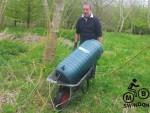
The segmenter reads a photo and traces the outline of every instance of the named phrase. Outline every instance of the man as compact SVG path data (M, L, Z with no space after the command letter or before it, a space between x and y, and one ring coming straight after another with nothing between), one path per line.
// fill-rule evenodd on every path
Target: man
M101 25L97 17L93 16L91 6L90 4L86 2L86 3L83 4L83 12L82 17L79 18L76 24L76 31L74 39L74 49L77 48L78 42L79 41L81 42L78 44L82 44L85 41L87 40L94 39L99 41L102 42L102 30ZM96 63L93 67L92 76L90 77L94 77L96 68Z
M83 6L83 12L82 17L79 18L76 24L76 31L74 39L74 48L77 48L78 42L79 40L80 42L81 45L84 41L91 39L95 39L100 41L101 43L102 41L102 30L101 25L97 17L93 16L91 6L89 3L84 3Z

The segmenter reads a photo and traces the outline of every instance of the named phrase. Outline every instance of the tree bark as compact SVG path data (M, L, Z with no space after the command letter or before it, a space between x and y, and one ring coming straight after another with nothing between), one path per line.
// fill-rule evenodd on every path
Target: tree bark
M17 20L15 18L14 23L15 28L17 25Z
M61 20L61 15L64 8L64 0L55 0L54 7L54 9L52 21L51 22L49 14L48 1L46 0L44 0L45 12L47 19L47 24L48 32L47 36L45 49L44 56L44 60L46 61L50 61L52 62L54 60L55 56L56 43L57 35L56 35L59 30L59 28Z
M150 0L148 0L148 27L150 31Z
M119 5L120 3L119 8L120 6L120 18L118 26L118 31L121 32L122 32L124 25L124 24L126 20L129 16L132 10L132 5L134 5L135 1L136 0L131 1L133 0L131 0L130 7L127 13L125 15L124 12L124 5L123 7L124 3L124 0L120 0L119 3L120 1Z
M31 5L30 0L28 0L27 11L27 28L31 27L30 26L31 18Z
M6 6L7 6L7 0L0 0L0 29L2 27L2 23L4 22L2 22L4 18L4 14Z
M119 3L119 7L120 11L119 9L120 13L120 18L119 23L119 27L118 31L121 32L123 28L124 23L124 19L123 6L123 0L120 0Z

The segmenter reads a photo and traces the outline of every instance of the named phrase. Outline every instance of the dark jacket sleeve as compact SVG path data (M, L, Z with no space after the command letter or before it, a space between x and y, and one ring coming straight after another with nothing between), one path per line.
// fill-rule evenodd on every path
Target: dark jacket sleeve
M76 26L76 33L79 34L80 34L80 26L79 28L80 21L80 17L77 21Z
M97 37L102 37L102 28L101 23L97 17L95 19L95 30Z

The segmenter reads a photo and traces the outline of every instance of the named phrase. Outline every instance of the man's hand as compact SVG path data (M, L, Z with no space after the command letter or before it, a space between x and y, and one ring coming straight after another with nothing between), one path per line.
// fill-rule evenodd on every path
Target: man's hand
M79 34L75 33L74 42L74 49L76 49L78 44L79 36Z
M74 51L77 47L77 42L74 42Z
M103 37L98 37L98 40L102 45L103 41Z

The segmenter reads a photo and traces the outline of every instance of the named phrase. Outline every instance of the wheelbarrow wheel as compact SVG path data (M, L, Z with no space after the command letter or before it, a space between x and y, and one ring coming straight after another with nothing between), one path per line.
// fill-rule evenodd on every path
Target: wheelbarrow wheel
M58 90L57 96L56 94L56 98L55 96L53 103L54 101L54 105L56 109L61 109L65 107L68 103L69 101L70 93L69 88L64 88L60 90Z

